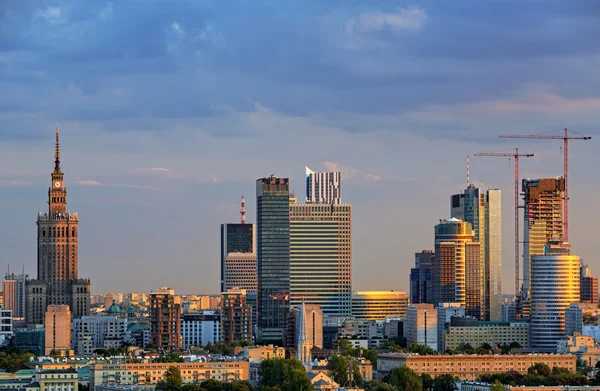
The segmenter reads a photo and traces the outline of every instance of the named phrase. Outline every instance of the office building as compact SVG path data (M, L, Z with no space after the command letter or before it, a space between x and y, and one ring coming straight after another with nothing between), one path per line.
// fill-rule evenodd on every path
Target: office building
M119 364L109 363L100 363L90 366L90 374L89 383L90 391L96 391L104 385L113 385L118 382L121 387L132 386L153 389L158 382L164 379L166 373L171 366L179 369L184 384L197 383L212 379L223 382L227 382L248 380L248 362L242 361L225 362L221 361L210 361L208 362L164 363L123 363Z
M90 307L90 279L79 279L78 274L78 244L79 234L77 213L70 213L67 209L67 190L64 184L64 174L61 168L60 161L59 134L57 125L56 131L55 162L54 170L51 175L52 182L48 192L48 212L39 212L37 220L37 279L28 281L26 288L27 301L26 306L26 319L28 324L43 324L47 306L54 305L68 305L74 318L89 315Z
M438 335L437 329L438 321L438 313L433 304L412 304L407 307L404 335L407 341L407 345L414 343L428 346L437 351L438 349L437 343Z
M392 291L357 291L352 293L352 316L357 320L377 320L382 321L388 318L398 318L405 317L408 304L408 295L402 291L390 290Z
M185 350L191 347L202 347L208 344L213 344L221 342L221 314L216 311L204 311L201 313L193 313L183 314L181 318L181 324L182 346Z
M257 209L257 274L258 278L257 317L259 335L258 340L264 343L283 344L286 319L289 308L290 276L290 201L289 178L279 178L273 175L269 177L258 179L256 183Z
M233 288L245 289L248 292L257 292L257 264L255 246L256 236L256 228L254 224L246 223L245 216L246 214L244 197L242 197L241 206L241 219L240 223L230 223L221 225L221 291L225 292Z
M26 351L28 351L37 356L41 356L45 354L45 332L44 328L15 328L13 331L14 335L13 340L14 346L19 349Z
M67 305L48 305L45 317L45 354L48 355L52 353L59 355L70 355L71 347L71 311Z
M528 369L533 365L540 363L546 364L551 368L555 366L568 369L573 374L576 370L576 356L569 354L522 354L500 355L421 355L398 353L383 353L378 355L377 368L379 372L388 373L395 367L407 366L419 375L428 374L433 377L447 374L462 380L475 380L482 374L498 374L510 371L514 371L524 375L528 373Z
M565 181L563 177L555 178L529 179L522 179L522 187L524 203L523 254L523 295L528 298L531 284L531 256L536 255L543 255L545 245L549 239L558 239L563 238L564 231L563 218L563 206Z
M3 290L4 298L3 309L12 310L13 318L25 318L26 300L26 284L28 276L24 273L19 275L12 273L7 273L3 282Z
M474 318L468 318L452 317L449 327L444 336L444 351L448 349L456 350L462 344L468 344L474 348L478 348L485 343L495 347L517 343L523 349L529 349L529 336L530 328L529 323L523 322L490 322L478 321Z
M580 303L571 303L569 307L565 309L565 336L571 336L577 333L582 334L585 318L591 319L597 316L598 312L598 304L594 303Z
M306 203L327 204L341 204L341 172L315 172L306 167Z
M85 316L77 319L73 319L71 325L71 347L77 355L86 356L91 356L96 349L117 349L126 343L133 343L128 327L128 319L110 315L105 315L101 316Z
M481 277L482 319L498 321L501 319L502 289L502 250L501 219L501 190L491 189L485 192L473 185L469 185L462 194L456 194L451 197L451 217L460 219L471 224L474 234L473 241L480 243L480 267Z
M571 254L571 249L569 244L556 239L548 241L543 254L531 256L531 348L539 352L555 352L557 343L565 334L565 310L573 303L579 302L580 290L579 282L581 257Z
M480 318L482 314L480 255L480 244L473 241L474 235L471 224L455 218L443 220L435 227L435 254L433 276L433 295L435 303L459 303L465 307L466 315Z
M433 301L433 267L435 257L433 251L429 250L424 250L418 253L415 253L415 267L411 269L410 276L410 300L411 304L426 303L436 304Z
M450 326L452 317L461 317L461 318L466 316L466 312L464 306L459 303L439 303L436 308L437 308L438 319L437 320L437 329L438 333L437 340L437 345L440 352L444 351L445 342L444 339L446 332ZM471 319L476 319L474 318L468 318Z
M592 276L590 268L586 265L582 265L580 268L580 302L585 303L593 303L598 304L599 300L598 291L598 276Z
M179 349L181 346L181 325L180 321L181 315L181 309L180 298L175 296L175 290L164 287L150 293L150 327L151 343L159 349L170 350Z
M320 306L324 314L330 316L347 317L351 316L352 256L352 206L345 204L323 204L315 203L299 204L292 198L289 208L290 228L290 307L298 306L303 302Z
M12 310L4 309L0 307L0 346L4 344L13 337L13 319Z
M221 338L226 343L231 344L235 341L253 341L253 310L252 305L247 302L247 291L239 289L231 289L226 292L222 292Z

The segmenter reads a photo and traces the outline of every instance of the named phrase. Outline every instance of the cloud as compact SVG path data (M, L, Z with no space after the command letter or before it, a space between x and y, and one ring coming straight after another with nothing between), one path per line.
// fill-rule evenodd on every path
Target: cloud
M172 171L170 169L161 167L153 167L149 168L136 168L136 172L140 173L149 174L164 174L169 173Z
M222 179L214 175L212 175L210 179L210 182L213 183L221 183L222 181Z
M124 188L141 189L161 191L165 189L161 188L136 184L110 184L102 183L98 181L94 180L79 180L77 185L84 186L98 186L116 188Z
M78 183L78 185L83 186L102 186L102 185L99 181L93 180L79 180Z
M491 100L482 104L475 104L468 106L477 109L484 108L489 111L496 112L534 112L543 113L548 112L552 113L569 111L586 110L596 110L600 109L600 97L578 98L571 99L566 98L554 93L539 91L530 91L525 96L512 100Z
M381 176L370 173L360 171L354 168L347 166L342 165L329 161L324 161L323 164L327 169L328 171L341 172L343 179L348 179L356 177L369 181L374 181L376 182L382 180Z
M406 8L397 8L395 12L365 12L354 18L347 21L345 25L345 32L350 35L355 34L369 34L381 31L388 30L398 34L415 32L421 29L422 27L429 18L425 10L419 7L410 7Z
M64 23L64 14L63 10L59 7L48 7L44 10L38 10L37 15L45 19L49 23L53 25L61 23Z
M0 180L0 186L13 187L18 187L31 186L32 184L31 182L20 180L15 179L12 179L8 180Z

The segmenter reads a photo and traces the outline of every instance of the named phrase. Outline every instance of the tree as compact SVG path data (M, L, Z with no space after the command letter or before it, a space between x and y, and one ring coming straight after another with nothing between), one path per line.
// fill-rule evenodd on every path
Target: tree
M494 384L490 387L490 391L506 391L506 388L501 384L499 380L496 380Z
M537 363L533 365L528 369L528 374L536 376L548 377L551 373L551 370L549 366L543 363Z
M337 340L337 347L339 351L342 355L349 355L349 353L353 348L352 344L348 339L342 338Z
M420 375L421 383L422 381L422 386L423 390L431 390L433 387L433 379L429 374L425 373L424 373Z
M454 376L447 374L443 375L438 375L433 381L433 391L456 391L458 388L455 381Z
M417 353L421 355L434 355L438 353L427 345L422 345L414 343L411 343L408 347L408 352L413 353Z
M204 388L200 386L202 385L196 384L184 384L181 389L183 391L208 391Z
M373 369L377 369L377 363L378 351L375 349L369 349L365 352L364 353L364 358L368 359L371 363L373 365Z
M215 379L209 379L200 383L200 387L201 387L207 391L221 391L223 388L223 384L222 382Z
M260 378L259 385L264 391L268 390L275 391L312 391L313 387L307 375L304 367L300 361L293 359L290 360L277 358L262 360L259 370Z
M397 389L391 385L374 380L369 382L364 387L365 391L397 391Z
M333 374L334 380L342 386L346 385L350 382L349 375L349 368L352 368L353 379L356 384L360 383L361 379L360 371L356 362L352 357L345 356L339 355L333 355L329 360L327 365L327 369Z
M392 368L389 375L389 384L401 390L406 391L422 391L422 384L421 380L417 374L411 369L406 366Z
M484 349L489 351L492 350L492 346L488 343L482 343L480 347Z
M169 354L159 356L154 359L153 358L153 362L158 363L183 363L184 361L183 357L182 357L177 354L173 353L169 353Z
M167 372L165 374L165 378L157 383L156 389L166 391L177 391L181 390L183 382L180 369L172 366L168 368Z

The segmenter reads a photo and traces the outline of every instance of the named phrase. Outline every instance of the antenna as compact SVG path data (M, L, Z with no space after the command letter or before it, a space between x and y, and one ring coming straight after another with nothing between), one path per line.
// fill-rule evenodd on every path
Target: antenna
M470 177L470 156L468 155L466 155L466 177L467 187L471 184Z
M242 194L241 203L241 209L240 213L241 217L241 224L245 224L246 222L246 218L245 201L244 197Z

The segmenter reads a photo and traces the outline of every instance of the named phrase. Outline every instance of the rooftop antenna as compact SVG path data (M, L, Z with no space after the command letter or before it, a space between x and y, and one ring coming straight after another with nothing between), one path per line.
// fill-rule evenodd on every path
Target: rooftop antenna
M470 156L468 155L466 155L466 179L467 186L468 188L471 183L470 178Z
M241 224L245 224L246 222L246 218L245 201L244 197L242 194L241 201L241 209L240 213L241 217Z

